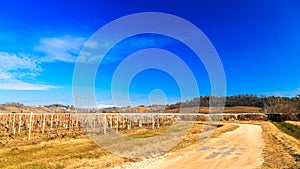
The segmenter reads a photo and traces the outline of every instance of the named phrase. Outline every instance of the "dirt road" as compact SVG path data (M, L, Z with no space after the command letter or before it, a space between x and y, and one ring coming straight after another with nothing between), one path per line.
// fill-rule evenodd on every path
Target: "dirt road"
M264 147L264 142L262 136L262 130L261 126L257 125L245 124L236 124L240 127L232 131L224 134L217 138L210 139L205 143L201 143L198 145L192 146L174 153L168 154L162 159L158 161L152 166L147 169L161 169L165 168L180 169L186 168L187 169L212 168L244 168L242 169L251 168L255 168L260 166L263 162L262 152Z

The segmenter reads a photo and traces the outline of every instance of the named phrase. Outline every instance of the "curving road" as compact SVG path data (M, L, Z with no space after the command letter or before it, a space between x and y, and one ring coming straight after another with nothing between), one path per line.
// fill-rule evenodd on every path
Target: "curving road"
M263 162L262 154L264 146L264 142L262 136L262 130L261 126L257 125L247 124L238 124L239 128L229 132L223 134L219 137L208 140L206 143L184 149L177 152L166 155L164 158L158 161L152 166L146 168L151 169L160 169L164 168L175 169L188 169L211 168L237 168L237 169L241 168L245 169L249 168L256 168L260 166Z

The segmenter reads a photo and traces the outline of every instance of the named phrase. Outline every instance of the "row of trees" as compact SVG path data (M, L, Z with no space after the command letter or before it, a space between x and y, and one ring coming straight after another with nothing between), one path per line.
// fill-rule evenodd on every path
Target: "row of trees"
M273 97L275 96L269 97L265 100L263 110L267 113L300 113L300 95L297 96L292 98L284 97Z
M261 97L254 95L246 95L225 96L224 99L226 98L225 105L226 107L241 106L249 106L258 107L262 108L263 112L268 113L296 113L300 112L300 95L291 98L289 97L269 96ZM182 107L192 107L199 106L199 102L201 107L205 107L209 106L209 103L212 97L213 96L200 96L188 101L175 103L176 104L167 105L167 109L174 109Z

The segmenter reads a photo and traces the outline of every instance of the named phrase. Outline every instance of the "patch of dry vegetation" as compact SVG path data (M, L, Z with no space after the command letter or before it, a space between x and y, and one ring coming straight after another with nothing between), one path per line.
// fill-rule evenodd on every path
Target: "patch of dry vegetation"
M31 145L14 147L0 148L0 168L66 168L103 168L116 166L132 160L120 157L113 155L106 151L102 149L87 137L87 136L83 136L83 137L75 139L59 139L46 142L42 142L35 145Z
M210 130L213 130L210 136L208 137L213 138L220 136L223 133L235 130L235 129L239 127L236 125L224 123L220 124L214 124L217 126L211 126L207 125L205 128L206 131L203 131L204 124L203 122L198 122L194 124L194 125L190 132L189 132L179 144L169 151L174 151L185 148L193 144L198 143L199 143L199 139L201 135L206 133L205 132L210 132Z
M286 121L284 122L288 123L299 126L300 128L300 121Z
M266 146L264 150L264 157L265 161L262 167L263 168L298 168L300 167L300 163L299 158L297 162L296 160L297 160L296 156L300 154L300 142L292 137L282 132L271 123L269 122L261 122L261 125L264 131L263 134Z

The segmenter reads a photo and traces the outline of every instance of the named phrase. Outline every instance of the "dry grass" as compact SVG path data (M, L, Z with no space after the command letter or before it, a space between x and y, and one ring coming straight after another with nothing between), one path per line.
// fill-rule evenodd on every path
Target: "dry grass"
M214 138L219 137L221 134L232 131L238 128L238 126L233 124L229 124L223 123L223 126L219 128L218 128L213 132L211 137Z
M288 123L299 126L300 128L300 121L286 121L284 122Z
M233 107L225 107L224 113L232 113L230 112L235 113L260 113L258 112L262 109L260 107L256 107L244 106L237 106Z
M266 146L264 150L264 157L265 161L262 167L263 168L298 168L300 167L300 163L296 160L295 156L300 154L300 142L292 137L282 132L271 123L269 122L261 122L261 125L263 129L263 138L264 136Z
M239 127L236 125L223 123L217 126L206 126L206 131L203 131L204 124L203 122L198 122L194 124L194 125L190 132L189 132L179 144L169 151L174 151L185 148L193 144L198 143L199 143L199 139L202 133L203 132L207 132L207 131L212 130L213 130L210 136L208 137L213 138L217 137L226 132L232 131Z
M22 146L5 148L0 148L0 168L54 168L78 168L85 167L92 168L90 167L99 168L112 167L130 161L129 159L123 158L113 155L102 149L88 138L85 136L75 139L58 139L33 145Z
M149 110L150 108L151 107L142 106L138 106L134 108L136 109L136 110L140 112L144 112Z
M153 137L160 134L164 132L168 129L169 129L169 126L163 126L158 129L153 130L151 129L147 129L143 128L139 130L135 130L135 132L132 132L128 134L125 134L129 137L138 138L144 138Z

